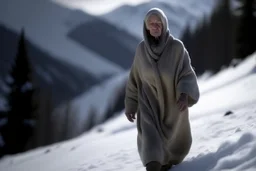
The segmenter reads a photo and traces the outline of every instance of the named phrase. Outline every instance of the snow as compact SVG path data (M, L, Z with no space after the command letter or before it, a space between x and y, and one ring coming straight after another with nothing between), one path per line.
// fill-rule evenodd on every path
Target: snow
M252 54L249 58L245 59L239 66L235 67L226 68L221 71L223 72L220 72L213 76L210 81L205 82L204 86L201 89L202 92L205 92L215 88L223 86L223 85L231 83L244 77L247 75L251 74L256 72L256 66L255 68L256 62L255 54ZM213 83L214 81L214 86L212 85Z
M205 71L202 75L198 76L198 82L200 83L208 80L208 78L210 78L213 74L213 72L211 71Z
M235 68L230 67L210 77L206 80L199 83L200 90L210 90L206 93L202 93L201 97L198 103L190 109L190 117L193 140L191 151L182 163L173 167L172 171L184 171L188 170L205 171L254 171L256 168L256 111L255 100L256 74L254 61L256 57L255 53L242 62ZM132 170L143 171L145 170L140 161L136 145L136 123L131 123L127 120L123 112L104 123L95 127L89 132L87 132L76 138L67 141L61 142L12 156L5 156L0 162L0 170L11 171L25 170L28 171L38 170L43 171L53 171L57 170L68 171L112 171L119 170L128 171ZM232 114L225 116L223 115L231 109ZM229 80L226 80L229 74L230 76Z

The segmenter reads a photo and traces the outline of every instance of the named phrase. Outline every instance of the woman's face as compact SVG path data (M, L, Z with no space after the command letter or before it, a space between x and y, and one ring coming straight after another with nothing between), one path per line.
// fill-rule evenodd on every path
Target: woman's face
M150 35L156 38L161 36L162 30L163 25L162 24L161 20L157 15L151 14L153 15L149 16L148 20L146 22L146 26L150 33Z

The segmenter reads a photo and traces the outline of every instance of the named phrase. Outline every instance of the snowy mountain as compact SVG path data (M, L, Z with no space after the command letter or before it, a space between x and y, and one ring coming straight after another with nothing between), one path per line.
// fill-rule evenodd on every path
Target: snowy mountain
M190 21L200 19L204 13L209 13L214 5L213 1L200 1L199 5L193 1L183 0L183 3L164 1L152 1L141 4L137 6L124 6L101 16L92 16L82 9L82 5L78 6L74 5L76 3L82 3L79 1L73 1L74 9L62 6L53 1L47 0L39 0L35 1L31 0L18 1L12 0L4 0L0 2L0 23L12 31L18 33L24 27L28 40L36 46L42 51L48 53L52 58L58 59L75 66L86 72L89 78L86 84L93 85L96 81L90 82L91 79L97 80L101 80L108 77L127 70L130 66L137 43L141 40L141 23L146 11L150 8L155 6L163 8L169 18L169 22L172 32L176 35L183 30L189 18ZM79 87L77 83L71 82L69 83ZM198 10L194 10L195 6ZM85 78L77 76L81 79ZM5 56L9 59L12 58Z
M256 108L255 104L256 100L256 65L255 61L256 57L256 52L236 67L230 67L210 77L206 80L199 81L199 87L202 94L198 103L190 109L190 117L193 140L191 151L182 163L172 168L171 171L185 171L189 170L204 171L254 171L256 167ZM119 115L105 123L96 127L89 132L71 140L32 150L28 152L16 155L4 157L0 162L0 170L13 171L27 170L28 171L39 170L43 171L54 170L71 171L69 170L104 171L110 170L113 171L119 170L128 171L132 170L143 171L146 169L141 164L137 150L136 141L136 123L131 123L125 118L123 111Z
M21 27L25 29L26 37L31 44L33 44L33 48L29 48L29 53L37 60L31 60L39 77L38 79L42 87L49 85L53 92L53 97L58 98L56 103L58 104L64 101L69 100L89 89L92 86L99 83L105 79L111 76L121 72L131 64L132 59L136 44L139 40L123 31L119 31L114 37L110 36L107 28L111 28L113 33L118 31L116 27L112 26L108 23L100 20L93 16L79 10L72 10L61 6L49 0L46 1L42 0L35 1L31 0L18 1L14 0L5 0L0 2L1 46L1 65L0 90L0 94L3 94L5 88L3 84L5 78L11 63L15 55L16 51L10 49L16 49L17 41L17 37L21 30ZM88 24L93 28L98 27L107 30L97 37L92 37L95 33L95 29L89 30L85 28L86 32L85 36L91 35L91 37L84 37L79 34L84 31L79 29ZM98 42L102 42L101 35L104 38L108 37L107 45L114 44L118 53L108 53L114 49L107 47L107 53L101 46L102 44L89 43L93 40ZM121 57L120 50L125 54ZM124 38L128 41L123 42Z
M161 8L165 13L168 19L170 31L175 37L179 37L185 28L188 24L192 27L196 25L198 21L200 21L204 15L209 15L218 1L214 0L199 0L201 1L181 0L183 1L177 0L168 1L166 0L153 0L151 1L142 3L136 6L130 5L124 5L108 13L101 16L103 18L113 24L127 31L131 34L141 39L143 35L142 32L143 20L146 13L150 8L155 7Z
M83 69L90 73L94 76L99 77L116 73L122 71L122 68L116 65L110 61L106 60L99 55L97 53L83 47L83 48L78 45L67 37L68 32L72 29L68 23L70 19L74 14L72 10L62 7L50 1L40 0L36 1L30 0L19 1L13 0L5 0L1 1L0 10L0 23L3 23L7 27L17 32L19 32L23 26L24 27L28 37L28 39L32 41L41 48L48 53L60 59L75 65L78 67ZM91 19L91 16L84 13L83 18L84 16L83 23ZM100 66L97 69L93 66Z
M82 47L89 48L93 51L96 52L102 56L107 60L111 61L117 65L125 69L129 69L132 63L133 58L137 44L140 42L138 38L129 34L124 30L116 28L116 26L110 24L104 20L94 17L92 21L85 22L81 24L74 29L73 29L68 33L68 37L72 40L80 44Z

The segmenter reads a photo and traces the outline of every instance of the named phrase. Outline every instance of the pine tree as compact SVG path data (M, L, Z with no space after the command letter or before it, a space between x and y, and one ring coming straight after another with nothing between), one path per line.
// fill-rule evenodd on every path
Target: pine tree
M256 48L256 1L254 0L236 0L241 3L240 4L240 5L237 9L240 15L238 17L236 35L236 57L239 58L243 59L254 52L255 52Z
M218 72L222 66L227 66L232 61L233 55L233 28L234 19L231 12L230 4L230 0L223 0L216 4L216 6L213 10L212 14L209 17L205 15L203 19L197 25L195 29L193 29L191 33L187 27L184 32L182 36L182 42L183 40L186 48L187 48L191 58L193 67L195 67L195 71L198 75L202 74L207 70L214 72Z
M32 67L31 67L26 47L24 29L22 29L20 37L18 44L18 48L15 60L11 69L10 75L7 84L9 85L10 91L7 97L8 110L7 115L8 122L7 122L3 137L5 141L5 152L8 154L13 154L21 152L28 150L27 149L28 142L32 135L33 131L34 116L33 114L35 110L35 104L33 104L33 96L36 90L32 79Z
M214 40L211 48L212 60L212 66L213 70L217 71L222 68L221 67L229 65L229 64L233 57L232 54L233 39L232 36L233 28L232 30L233 21L230 3L231 3L230 0L223 0L217 5L214 13L211 20L212 22L211 26L212 31L211 35L210 40Z

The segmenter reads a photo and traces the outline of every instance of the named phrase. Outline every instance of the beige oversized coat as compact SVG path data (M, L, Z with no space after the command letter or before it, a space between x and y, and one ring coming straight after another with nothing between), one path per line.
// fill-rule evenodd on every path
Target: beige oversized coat
M182 112L180 112L176 103L181 93L185 93L189 96L188 101L190 107L199 101L199 92L196 75L191 66L191 63L189 55L182 42L169 34L168 24L167 19L163 12L159 9L154 8L149 11L145 18L154 12L161 16L163 24L163 33L161 37L161 41L158 46L154 48L149 35L146 29L145 22L143 28L144 36L144 40L140 42L137 47L126 88L125 105L125 113L137 113L137 126L138 132L137 139L138 151L144 167L149 161L159 161L162 165L170 163L178 164L183 160L190 150L192 140L188 113L189 113L188 109Z

